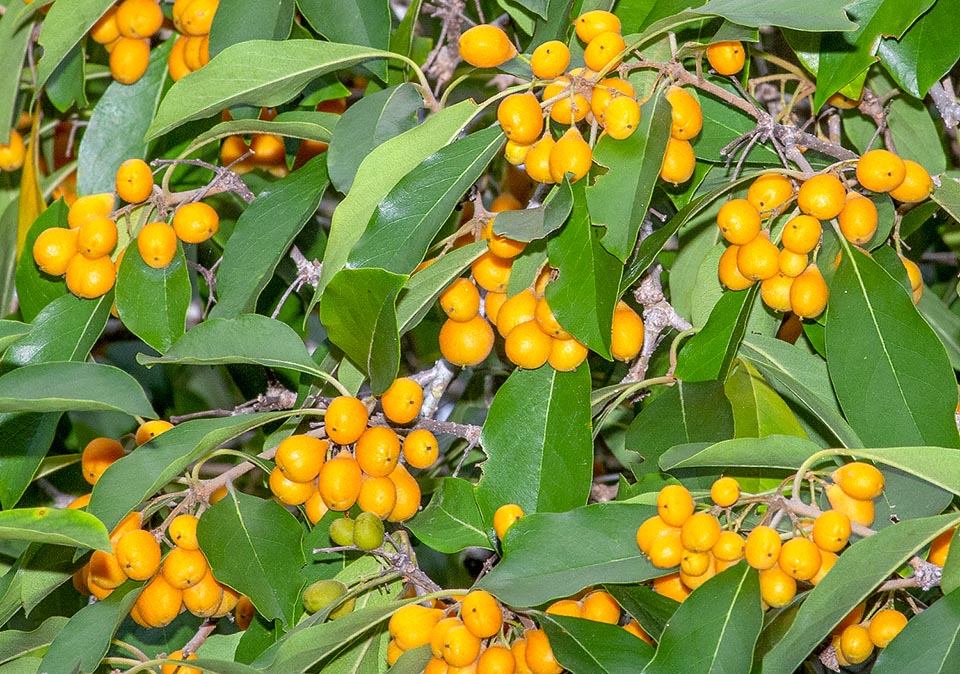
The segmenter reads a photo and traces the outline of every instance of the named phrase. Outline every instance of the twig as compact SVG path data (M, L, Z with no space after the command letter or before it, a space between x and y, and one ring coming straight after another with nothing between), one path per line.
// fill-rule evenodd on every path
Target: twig
M667 301L663 293L661 277L662 268L660 264L654 264L647 272L634 292L635 299L643 306L644 338L641 353L624 378L623 382L637 382L644 379L652 356L662 340L667 329L672 328L680 332L688 330L692 327L688 321L678 314L671 304Z
M428 418L434 417L439 407L440 402L444 393L454 378L456 373L452 366L444 359L440 359L435 366L435 372L432 381L425 388L424 402L421 408L421 417Z
M960 121L960 104L952 90L947 90L946 81L936 83L929 89L928 93L948 129L956 129Z
M435 433L442 433L456 436L473 443L478 442L482 431L482 426L446 421L441 421L425 417L418 417L411 423L419 429L425 429ZM384 415L378 413L370 416L368 423L373 426L390 426L389 422Z
M217 621L208 618L203 622L194 635L181 649L184 657L196 651L217 628Z

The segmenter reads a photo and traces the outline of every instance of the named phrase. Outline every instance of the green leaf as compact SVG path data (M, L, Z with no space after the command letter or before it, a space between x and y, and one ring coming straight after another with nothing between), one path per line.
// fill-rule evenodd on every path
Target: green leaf
M300 599L302 580L299 572L305 561L302 552L302 527L293 515L276 502L229 490L228 495L205 511L200 518L197 530L198 540L214 574L221 582L250 597L258 612L269 619L279 619L286 625L292 625Z
M48 646L67 623L68 619L62 616L53 616L43 621L36 629L29 631L6 630L0 633L0 663L5 663L22 658Z
M217 8L209 34L209 53L211 58L231 45L251 40L261 39L268 40L284 40L289 36L296 8L294 0L275 0L271 2L263 2L259 0L233 0Z
M727 156L721 154L721 150L736 139L756 128L756 120L741 110L718 98L701 92L697 96L701 106L704 126L709 132L700 134L694 143L695 156L700 160L715 163L727 162ZM762 164L769 165L779 163L779 159L774 150L766 144L755 143L747 155L746 164ZM735 149L734 159L738 162L745 147ZM733 92L726 83L714 82L729 90Z
M676 601L657 593L649 585L608 585L604 587L630 615L639 623L645 632L655 640L659 640L665 627L680 604Z
M43 414L0 414L0 446L4 447L4 451L0 453L0 505L4 509L9 509L14 507L28 487L52 444L61 412Z
M901 87L917 98L924 98L930 87L947 74L960 57L960 32L956 23L952 20L960 10L960 2L956 0L939 0L910 27L900 39L886 38L881 40L877 54L881 62Z
M414 85L409 82L364 96L344 112L332 136L327 154L331 182L337 190L345 194L349 192L360 165L371 151L385 142L415 127L417 123L416 112L423 107L422 97Z
M191 283L182 246L178 242L177 251L172 261L165 267L157 269L146 264L141 255L134 253L124 256L116 283L116 301L117 309L124 326L161 354L185 334L186 316L192 296Z
M643 463L629 465L636 476L659 471L658 462L661 456L675 445L703 442L718 442L733 435L734 425L730 404L724 394L723 384L716 382L689 382L679 381L656 398L635 417L626 434L625 448L638 452L643 458Z
M918 310L939 338L946 351L954 370L960 370L960 317L949 308L945 302L932 291L929 287L925 287L917 306Z
M28 324L13 320L0 320L0 352L3 352L9 345L14 343L30 333L32 326Z
M384 0L298 0L299 9L312 27L331 41L360 45L384 49L388 49L391 18L388 2Z
M283 322L258 314L242 314L234 318L213 318L200 323L189 331L160 357L154 357L138 354L138 362L149 367L159 364L211 365L235 363L255 364L267 367L288 369L319 376L321 371L311 358L303 342L293 329Z
M59 362L29 365L18 368L0 378L0 412L116 411L152 419L157 416L139 383L127 373L115 367L91 362Z
M653 657L654 650L650 645L618 626L580 618L547 614L539 617L540 624L549 639L551 648L558 663L574 674L633 674Z
M60 673L96 671L109 648L113 637L121 622L125 619L139 594L140 584L129 581L113 591L106 599L89 604L73 615L51 644L40 666L40 672Z
M505 142L505 137L499 127L492 127L475 133L444 147L426 159L414 170L401 179L380 203L376 213L348 257L347 266L355 268L380 268L392 272L409 274L424 258L430 244L471 185L478 179Z
M85 360L106 326L112 301L112 294L108 293L100 298L90 300L79 298L72 294L66 294L50 302L32 320L30 333L22 337L8 348L3 357L3 364L17 366L43 362L70 361L80 361Z
M778 26L799 30L816 32L825 31L854 31L857 25L850 21L843 11L850 4L849 0L822 0L817 4L816 11L812 12L790 0L767 0L760 6L748 0L713 0L693 12L700 14L720 16L734 23L749 27Z
M239 119L221 122L196 137L184 153L188 154L212 141L234 135L265 134L279 135L288 138L303 139L328 143L341 115L322 112L296 110L278 114L274 119L269 121L257 119ZM267 189L274 185L270 184Z
M844 255L832 282L826 332L827 364L838 399L847 419L865 444L875 446L908 445L929 445L955 447L960 444L954 415L957 402L957 389L954 375L945 351L937 336L917 312L910 298L893 278L873 260L843 241Z
M887 447L860 449L853 450L851 454L859 458L867 459L898 468L906 473L918 477L931 484L938 486L955 494L960 494L960 465L956 462L960 461L960 449L949 447L938 447L925 446L921 447ZM923 456L923 462L917 461L917 456Z
M950 592L910 619L900 633L886 648L882 649L871 670L872 674L901 674L906 671L915 674L949 674L960 669L960 590Z
M497 214L494 220L493 229L495 233L520 241L531 241L544 238L564 224L569 216L573 205L573 193L567 179L562 183L553 188L541 205L534 208L504 211Z
M611 328L614 310L620 291L622 263L601 245L602 230L592 225L582 181L573 185L574 204L570 220L557 235L548 240L547 249L551 265L559 270L559 278L547 285L546 296L550 307L561 326L580 342L605 358L610 358Z
M863 443L844 418L832 389L826 365L822 359L786 342L758 335L749 335L741 345L740 356L757 368L768 382L781 394L800 404L819 419L844 447L861 447Z
M241 215L224 249L223 260L217 272L217 302L210 314L211 318L237 318L240 314L254 312L261 293L273 277L276 269L297 236L317 209L328 184L325 157L321 155L311 160L301 168L265 188Z
M43 85L61 62L65 59L98 19L113 5L113 0L59 0L49 11L43 21L38 42L44 53L37 66L37 81L35 86L39 87Z
M23 319L31 323L46 305L68 292L63 278L49 276L40 271L29 252L32 251L35 241L42 231L52 227L67 228L67 206L62 200L58 200L41 213L28 231L23 250L28 251L19 258L16 270L16 287L19 306Z
M478 241L450 251L437 258L436 262L413 274L403 286L397 302L397 318L400 335L405 333L420 323L429 311L441 293L479 257L488 250L486 241Z
M764 380L760 373L748 363L740 361L725 383L725 390L732 407L734 416L735 438L763 437L776 434L791 435L806 439L806 433L791 410L783 400Z
M0 540L12 540L54 544L112 552L108 531L96 517L80 510L40 507L7 510L0 512Z
M945 155L937 126L930 112L922 102L902 95L888 103L888 129L901 158L916 161L932 173L942 173L947 167ZM843 129L859 151L864 152L868 149L884 147L881 138L877 137L877 124L867 117L856 115L844 120ZM879 195L873 195L873 201L878 206L880 226L876 235L866 246L868 250L874 248L885 240L893 223L893 211L890 199Z
M116 191L115 176L121 164L131 158L146 159L148 147L144 135L156 112L167 76L167 61L174 42L172 38L164 44L152 50L147 71L141 79L130 85L112 81L97 103L81 138L77 158L77 192L83 195Z
M186 76L172 86L165 96L146 135L146 140L152 140L189 121L208 117L236 104L272 107L288 101L314 80L322 75L373 59L390 57L389 52L323 41L298 39L282 41L255 40L229 46L201 69Z
M948 215L956 221L960 222L960 183L953 180L942 180L940 186L934 185L934 190L931 196L931 200L941 206Z
M154 494L183 472L186 467L205 456L223 444L247 432L269 423L304 413L303 409L279 412L261 413L219 418L190 420L177 425L114 463L106 470L94 487L87 511L96 516L110 529L145 499Z
M34 24L30 22L21 23L15 11L8 11L0 19L0 43L5 47L0 52L0 145L9 144L10 132L14 122L13 118L20 84L23 62Z
M594 150L594 161L611 169L599 178L586 192L591 217L594 224L605 227L606 231L601 241L604 247L622 262L626 262L632 254L658 178L670 133L671 119L671 106L660 89L642 107L641 121L635 133L625 140L616 140L608 136L601 137Z
M812 455L819 452L822 448L806 439L789 435L769 435L762 438L739 438L722 441L701 450L699 445L677 446L666 452L660 459L661 468L666 471L686 468L709 467L739 467L797 469Z
M746 331L748 320L753 310L758 288L754 286L747 290L736 292L725 292L714 308L703 328L683 345L677 361L676 376L680 379L691 382L702 381L722 380L726 378Z
M485 522L492 523L493 514L502 504L517 503L525 513L568 510L586 503L591 484L593 447L591 432L589 370L584 363L575 372L559 372L548 366L533 370L516 369L496 393L482 430L481 443L488 460L482 466L482 477L477 487L477 500Z
M448 477L440 480L439 487L434 493L429 504L406 525L412 533L422 542L432 549L447 554L452 554L469 547L491 548L490 542L472 485L464 479Z
M763 623L763 611L761 607L759 575L743 561L708 580L680 605L663 632L654 658L643 670L643 674L664 674L680 672L687 674L711 674L717 672L749 672L753 657L753 651Z
M86 75L85 76L86 55L81 42L74 47L49 78L45 90L48 98L57 110L62 113L67 112L75 102L79 108L85 108L89 106L85 93Z
M512 525L503 543L504 558L476 583L476 587L489 591L505 603L519 607L539 605L557 598L568 597L589 586L602 583L636 583L664 575L664 570L655 568L637 547L634 534L639 524L656 513L655 506L610 501L576 508L565 512L528 514ZM562 550L563 554L544 554L544 550Z
M848 14L859 26L854 30L842 33L828 33L821 39L817 86L813 101L815 111L819 110L827 99L864 72L877 59L874 55L882 37L893 37L899 39L910 25L933 4L934 0L862 0L847 7Z
M380 395L387 390L397 376L400 359L400 347L396 307L397 297L407 277L377 268L341 270L332 280L325 291L320 306L320 318L327 331L330 341L339 347L369 377L374 395Z
M790 628L763 658L763 674L792 674L807 656L856 605L865 599L884 581L898 570L914 554L935 537L960 521L960 516L955 513L929 518L906 520L856 542L840 556L832 569L807 596Z
M404 652L393 666L388 670L390 674L423 674L425 668L432 657L431 649L429 644L426 644Z
M333 215L319 283L309 309L315 306L330 279L345 266L349 254L376 211L379 204L404 176L414 169L425 159L446 145L457 136L477 111L477 106L469 100L446 108L430 117L423 123L377 146L362 162L354 179L355 185L337 207Z

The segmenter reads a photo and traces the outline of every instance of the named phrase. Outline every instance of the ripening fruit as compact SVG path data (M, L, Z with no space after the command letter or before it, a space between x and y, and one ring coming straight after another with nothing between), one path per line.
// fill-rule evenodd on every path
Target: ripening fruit
M868 526L873 522L875 514L874 504L872 500L863 500L855 499L846 494L838 484L832 484L827 487L826 492L829 501L832 508L846 514L853 523Z
M778 263L781 274L793 278L805 271L808 265L808 256L804 254L798 254L786 249L780 251Z
M212 617L217 611L223 599L224 590L222 585L217 581L212 572L208 571L198 583L182 591L182 598L184 606L190 613L199 617Z
M604 124L605 120L605 112L610 103L616 98L623 97L636 98L636 94L633 86L626 80L614 77L608 77L595 85L591 95L590 104L590 108L597 120Z
M201 670L196 668L183 665L165 664L161 666L161 674L202 674ZM182 661L188 661L198 659L198 656L194 653L184 656L182 650L176 650L168 655L167 659Z
M476 286L471 280L464 278L458 278L439 295L440 306L451 320L463 322L470 320L478 314L480 303L480 296Z
M717 216L717 224L724 238L730 243L742 246L754 240L760 232L761 226L760 212L748 201L744 199L734 199L723 204Z
M619 605L612 595L607 592L598 590L590 593L583 599L581 613L582 617L586 619L609 624L618 624L621 616L621 610Z
M674 527L681 527L688 518L694 513L695 505L692 496L687 488L681 485L667 485L660 490L657 497L657 504L658 514L665 523Z
M534 76L543 79L554 79L565 72L570 62L570 51L566 44L558 40L552 40L539 45L534 51L531 57L531 66Z
M494 255L501 258L508 259L514 258L522 252L526 246L526 242L518 241L502 235L493 232L493 219L486 225L489 229L485 231L489 251Z
M250 148L253 152L253 160L259 166L270 167L274 167L278 166L286 168L286 147L283 138L279 136L271 134L254 134L251 138Z
M78 228L89 219L95 217L106 217L110 215L115 205L115 197L110 192L79 197L69 208L67 217L69 226L72 230Z
M352 507L359 495L362 481L362 472L357 462L347 451L343 451L331 460L324 463L318 478L318 490L324 502L329 509L340 512L345 511Z
M136 440L137 446L141 446L159 435L173 428L173 424L165 420L159 419L145 422L138 429L136 433Z
M101 437L92 440L85 446L81 458L81 469L83 477L90 485L95 485L105 470L115 461L125 456L121 443L109 438Z
M803 213L811 215L819 220L828 220L837 216L841 211L846 203L846 190L843 184L837 176L828 173L815 176L804 181L799 190L797 200L798 206Z
M710 566L711 562L711 555L707 552L695 552L685 549L682 555L680 564L681 576L681 581L686 577L693 577L700 576L706 573Z
M41 232L35 242L33 249L33 257L38 267L42 272L54 276L61 276L65 273L71 259L77 252L78 230L56 227L52 227Z
M781 548L781 539L777 530L767 526L758 526L753 529L747 537L744 549L744 555L747 561L748 565L759 570L765 570L773 568L777 563Z
M866 189L879 193L889 192L901 184L906 176L906 167L903 160L895 154L883 149L877 149L866 152L857 162L856 173L859 183Z
M394 484L397 494L396 504L393 510L386 519L391 522L400 522L405 521L417 513L420 505L421 493L418 482L410 475L405 466L400 463L388 477Z
M545 184L552 184L553 180L550 171L550 155L555 142L548 129L547 132L535 143L531 147L527 154L525 161L525 171L532 180Z
M373 514L383 520L390 515L396 504L396 488L393 482L387 477L373 477L368 475L363 477L357 501L358 507L362 510Z
M692 177L695 168L696 158L692 146L688 141L675 139L671 137L668 142L660 172L660 178L675 186L687 181Z
M88 576L88 585L96 584L100 589L109 590L117 588L126 581L128 577L124 572L119 560L114 554L97 549L90 558Z
M794 279L790 289L790 299L792 310L799 318L815 318L821 314L826 307L828 296L828 288L816 264L810 264L806 270Z
M170 623L180 612L182 605L182 591L170 585L164 578L162 574L158 574L144 587L137 599L135 605L143 622L151 627L162 627Z
M918 304L923 291L923 282L921 270L918 265L911 260L901 255L900 259L906 271L911 287L914 304Z
M571 599L561 599L553 603L546 609L545 613L552 615L556 615L581 618L582 616L582 609L579 601Z
M199 549L199 544L197 538L197 532L198 518L193 515L187 514L177 515L171 523L168 530L168 535L171 541L178 547L188 550L195 550Z
M416 604L411 604L401 608L391 616L388 625L388 631L391 636L404 651L431 643L431 632L443 616L443 611L435 608L429 608Z
M192 71L198 70L209 61L209 35L201 37L186 37L183 49L183 57L185 65Z
M528 630L523 634L526 641L525 658L527 665L534 674L560 674L563 668L557 663L548 639L544 631L540 629Z
M169 265L176 253L177 247L177 238L174 229L169 225L163 222L152 222L143 227L137 237L137 246L141 256L145 263L152 268L160 269Z
M514 328L523 323L535 320L538 300L532 290L527 289L507 299L500 308L497 315L497 330L502 337L506 338Z
M310 482L317 477L325 459L326 452L329 446L327 441L303 434L297 434L284 439L277 448L274 459L277 467L284 477L295 482L304 483Z
M97 298L107 293L114 285L116 278L116 268L113 262L106 256L91 260L82 255L75 255L69 261L65 275L67 288L76 296L87 299Z
M503 613L500 605L494 597L484 590L473 590L461 602L460 616L466 628L475 636L481 639L491 637L499 632L503 624Z
M509 360L519 367L526 369L535 369L544 365L549 357L552 346L552 338L541 330L536 320L529 320L513 328L507 336L504 345L506 354Z
M955 528L950 528L939 535L931 542L929 552L927 557L927 561L938 566L944 566L948 555L952 539L955 532Z
M760 212L769 212L778 209L792 197L794 189L793 182L788 178L780 174L766 174L757 178L749 187L746 199Z
M158 542L150 532L142 529L138 529L123 534L116 543L116 556L126 576L132 580L141 581L147 580L153 576L160 567L161 559L161 550Z
M889 192L890 196L903 203L912 203L921 201L927 198L932 193L933 185L931 177L923 166L911 160L904 160L906 172L904 180L895 188Z
M9 139L6 145L0 145L0 170L10 172L20 169L23 165L25 160L26 154L25 144L21 135L16 129L11 129Z
M721 477L715 481L711 487L710 493L711 497L715 504L722 507L729 507L735 504L739 498L740 494L740 486L737 480L732 477Z
M318 491L315 490L303 505L305 514L312 525L317 524L329 510Z
M354 544L362 550L369 551L380 547L383 543L385 534L383 522L380 517L371 512L363 512L355 518L354 533Z
M860 500L871 500L879 497L882 492L885 482L883 474L873 465L862 462L852 462L842 466L834 471L831 477L849 497Z
M742 275L754 281L761 281L775 276L779 271L779 249L770 241L769 232L765 230L751 241L739 247L737 254L737 266Z
M816 574L809 581L812 585L816 586L827 574L833 567L838 559L838 555L836 553L821 549L821 562L820 567Z
M217 233L219 226L219 217L215 209L202 202L195 202L186 204L178 208L173 217L173 227L178 238L184 242L198 244L207 240Z
M506 647L498 645L493 645L487 647L480 656L476 666L476 670L477 674L513 674L517 671L516 666L515 658L510 649Z
M655 645L652 639L642 628L636 620L632 620L623 626L623 629L646 642L652 646L656 646Z
M702 512L691 515L683 524L681 528L681 540L685 549L695 552L706 552L712 549L719 538L721 531L718 519L710 513Z
M573 338L567 339L563 339L553 338L550 354L548 358L548 362L551 367L558 371L574 371L588 356L588 348Z
M536 300L535 317L541 329L550 336L562 340L570 339L571 335L562 328L553 313L545 297L541 297Z
M115 20L119 31L124 37L137 38L148 38L155 34L160 28L163 22L163 14L158 3L153 0L123 0L116 9Z
M666 597L673 599L678 602L683 602L689 595L691 591L680 579L679 573L672 573L662 577L655 578L652 585L654 592Z
M907 623L907 619L905 615L896 609L884 608L877 612L872 618L869 625L868 631L870 639L876 648L886 648L893 639L900 633Z
M733 531L723 531L711 550L712 553L717 560L728 562L735 562L744 557L745 541L741 535Z
M447 629L444 636L443 651L443 659L451 667L465 667L472 664L478 659L482 646L480 639L467 629L466 625L454 625Z
M841 232L846 239L856 245L863 245L869 242L877 231L878 221L878 215L876 207L871 200L864 197L856 197L848 200L837 217Z
M598 35L604 32L610 32L621 33L621 24L620 20L617 16L610 12L602 10L594 10L586 12L578 17L575 22L575 30L578 37L583 41L588 43Z
M700 105L696 98L680 86L675 85L670 87L665 97L671 105L672 122L671 129L671 137L678 140L689 140L697 136L702 129L703 117Z
M619 31L606 31L598 34L591 39L585 49L583 57L587 68L597 72L611 70L619 65L622 58L621 54L626 48L626 44Z
M347 517L341 517L333 520L328 527L328 536L333 544L339 546L353 546L354 536L355 521Z
M315 582L306 587L303 592L302 599L304 610L311 614L316 613L335 603L348 593L348 587L340 581L332 579L323 579ZM340 617L331 614L331 618Z
M109 63L112 76L115 81L128 85L135 83L144 75L148 67L150 51L149 40L125 37L121 37L113 46L110 52Z
M92 493L88 493L80 496L76 498L72 501L66 506L69 509L77 509L84 508L89 505L90 500L92 496Z
M724 286L729 289L735 291L743 290L753 285L755 281L744 276L740 271L737 264L737 257L741 246L733 245L727 248L721 256L718 265L718 275L719 279Z
M346 445L355 442L361 435L366 427L368 419L368 412L366 407L358 398L350 396L339 396L330 403L324 415L324 427L327 437L337 444Z
M408 378L398 378L391 385L381 398L381 403L385 416L391 421L398 424L407 424L418 416L423 400L423 389L417 382Z
M696 589L709 579L716 575L717 571L716 561L709 552L703 553L691 553L687 552L683 554L694 554L706 556L706 567L702 572L697 575L689 574L684 571L681 559L681 563L680 578L681 582L692 590Z
M795 537L783 543L778 558L778 563L781 569L797 580L810 580L820 568L821 560L820 550L814 542L808 539L800 537Z
M774 608L779 608L786 605L795 597L797 590L796 580L777 566L760 571L759 577L761 597L768 605Z
M622 140L631 136L638 126L641 114L640 107L635 99L624 96L619 96L610 101L605 110L603 122L604 129L609 136L616 140Z
M430 467L439 459L439 449L437 440L434 434L426 429L416 429L407 435L403 442L402 451L405 462L415 468L425 469Z
M89 259L94 259L102 257L111 253L117 244L118 234L116 223L107 217L91 217L77 229L77 251Z
M504 149L504 157L511 165L518 166L524 163L531 146L530 144L520 144L508 139Z
M620 302L615 309L612 322L611 354L614 359L626 362L631 360L639 354L643 346L645 330L642 318L627 304Z
M646 554L648 553L653 541L662 536L679 534L679 528L668 524L658 515L646 519L638 529L636 535L636 541L639 549Z
M823 550L834 552L839 552L848 542L851 531L851 525L850 518L845 514L836 510L827 510L816 518L812 531L813 539L817 546Z
M452 364L459 366L473 366L483 362L491 352L494 341L494 333L489 323L483 317L477 316L469 321L459 322L448 320L444 322L439 335L439 345L442 356Z
M717 42L707 47L706 56L711 68L721 75L735 75L741 71L745 62L745 51L741 42L737 41Z
M782 232L781 242L785 249L797 254L807 255L820 243L822 232L822 226L819 220L809 215L800 214L788 220Z
M523 510L516 504L505 504L497 509L494 514L493 523L498 539L502 540L506 534L507 530L518 520L524 516Z
M512 94L503 99L498 106L497 115L498 120L508 140L525 145L533 144L540 136L544 129L543 114L538 99L532 92Z
M570 182L575 182L585 176L592 164L592 151L589 145L576 128L571 128L563 134L553 147L549 158L551 176L554 182L561 183L565 176L569 176Z
M104 13L90 29L89 33L89 37L99 44L104 45L108 44L120 37L120 31L116 21L117 7L113 5Z
M872 653L874 649L874 645L870 638L869 632L867 628L861 625L851 625L844 629L840 636L840 651L849 664L855 665L865 661Z
M512 268L512 260L500 258L487 251L478 257L471 265L471 272L476 283L485 290L492 292L506 292Z
M505 32L497 26L486 24L482 24L473 27L462 33L459 40L459 52L461 59L478 68L490 68L497 67L513 58L517 54L516 49Z
M178 81L191 72L185 61L186 38L178 37L175 42L169 53L167 66L171 78L174 82ZM223 140L225 144L232 137L229 137Z
M761 296L764 303L773 310L783 313L791 312L792 306L790 300L790 291L794 279L781 273L779 273L774 276L761 282Z
M208 564L201 550L190 550L176 547L169 551L163 561L162 574L164 578L172 587L182 590L197 584L202 579L209 569Z
M569 125L583 120L591 108L590 103L586 97L574 89L568 77L560 77L545 87L542 93L543 100L549 105L549 114L552 119L562 125Z
M117 192L121 199L130 203L139 203L145 201L151 194L153 187L153 176L149 166L142 159L128 159L122 163L116 174L116 184Z

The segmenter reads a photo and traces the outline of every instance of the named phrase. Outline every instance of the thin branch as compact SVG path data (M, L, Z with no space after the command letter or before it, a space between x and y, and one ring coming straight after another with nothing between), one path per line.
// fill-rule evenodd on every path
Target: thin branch
M947 129L956 129L960 122L960 104L952 90L948 90L946 80L935 84L929 89L928 94L942 118Z

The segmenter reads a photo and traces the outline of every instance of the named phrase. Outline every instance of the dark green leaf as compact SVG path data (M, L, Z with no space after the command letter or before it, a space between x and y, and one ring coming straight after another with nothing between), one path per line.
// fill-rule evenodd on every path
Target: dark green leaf
M592 225L582 181L573 185L574 204L570 220L557 235L549 239L547 249L551 265L559 270L559 277L547 286L546 297L557 320L572 336L593 351L606 358L610 357L611 328L614 308L619 296L622 268L622 263L601 245L602 229Z
M251 598L258 612L269 619L278 619L288 626L293 624L302 584L299 572L304 563L301 541L303 530L296 518L277 502L259 498L230 490L227 496L204 512L200 519L197 531L199 543L217 579Z
M115 175L121 164L131 158L146 159L148 146L143 137L155 114L167 76L167 62L173 39L151 51L150 63L144 76L131 86L113 81L97 103L79 144L77 169L77 191L83 195L115 191Z
M81 108L86 108L88 104L85 93L85 52L81 44L77 44L69 53L49 78L45 90L50 101L59 112L64 113L75 103Z
M279 42L254 40L226 48L201 69L176 82L166 94L146 135L147 141L156 138L189 121L208 117L236 104L273 107L290 100L312 81L322 75L372 59L388 57L389 53L362 47L312 40L288 40ZM256 63L258 68L249 68L250 63Z
M659 594L648 585L608 585L604 587L630 615L638 622L645 632L655 640L659 640L666 625L679 606L679 602Z
M907 672L914 674L950 674L960 669L960 592L953 591L910 619L902 631L880 654L871 670L873 674L900 674Z
M217 303L209 314L213 318L235 318L241 314L255 311L258 298L273 276L277 267L296 237L316 210L328 184L325 157L321 155L313 159L299 169L264 189L240 217L224 250L223 260L217 272Z
M657 512L654 506L617 502L608 502L581 507L563 513L539 513L525 516L512 525L503 542L505 556L490 572L478 581L477 587L487 590L506 603L517 606L535 606L557 598L568 597L589 586L602 583L635 583L664 575L664 570L655 568L637 547L634 534L639 524ZM544 554L544 550L563 550L562 554Z
M412 275L402 288L397 303L397 316L399 331L402 335L417 325L426 315L444 289L465 271L471 263L487 251L486 241L478 241L450 251L438 258L434 263Z
M949 308L946 303L935 294L929 287L925 287L917 306L918 310L938 336L946 351L954 370L960 370L960 317Z
M797 469L811 456L823 448L805 439L788 435L769 435L762 438L741 438L726 440L701 449L699 445L678 446L666 452L660 459L661 468L668 471L677 469L697 467L747 467Z
M733 141L756 128L756 119L718 98L705 93L697 95L702 108L704 129L709 131L699 134L694 143L694 150L698 159L709 162L722 163L727 161L727 156L721 154L721 150ZM761 163L769 165L780 161L775 152L768 144L756 143L749 151L745 162L751 164ZM744 145L735 150L734 160L739 161L741 157L740 152L747 150Z
M0 540L14 540L61 545L112 552L108 531L96 517L79 510L41 507L5 510L0 513Z
M404 652L393 666L388 670L390 674L423 674L425 668L432 657L431 649L429 643Z
M549 638L552 651L559 664L574 674L633 674L653 657L654 650L650 645L619 626L574 617L545 614L540 617L540 623Z
M739 361L725 383L725 390L733 408L735 434L736 438L761 437L777 434L788 435L806 438L806 433L794 414L783 400L766 382L753 366L743 361Z
M146 343L162 354L184 335L187 313L192 295L191 283L182 246L178 244L176 255L166 267L156 269L146 264L141 255L134 253L124 256L116 283L116 306L123 324Z
M812 12L790 0L767 0L760 6L748 0L712 0L695 12L703 14L721 16L736 24L753 27L772 25L807 31L853 31L857 26L845 16L844 9L850 4L849 0L822 0L817 5L816 12Z
M156 416L139 383L124 371L112 366L89 362L60 362L29 365L18 368L0 378L0 412L118 411L135 416L152 418Z
M257 39L274 40L284 40L289 36L296 7L294 0L275 0L271 2L263 2L259 0L232 0L217 8L209 35L209 51L211 58L233 44Z
M541 239L528 244L520 254L514 258L507 287L507 296L511 297L534 285L539 274L547 263L546 241Z
M934 185L934 190L930 199L941 206L951 218L960 223L960 183L953 180L942 180L939 186Z
M583 363L575 372L558 372L548 366L533 370L516 369L496 393L482 430L481 443L488 460L482 465L483 474L477 488L477 499L485 523L492 523L493 513L503 504L516 503L527 513L568 510L586 503L592 475L592 442L590 416L590 370Z
M442 478L439 487L434 493L429 505L406 525L418 539L434 550L448 554L453 554L471 546L486 548L490 548L490 543L472 485L462 478Z
M330 341L339 347L369 377L374 395L381 395L396 378L400 359L399 337L396 306L397 297L407 277L377 268L341 270L328 285L320 305L321 321L327 330Z
M69 620L62 616L54 616L45 620L42 624L32 631L26 631L6 630L0 633L0 663L5 663L28 655L48 646Z
M98 19L113 5L113 0L61 0L52 6L43 21L38 43L43 50L43 55L37 66L37 87L43 85L61 62L65 59Z
M573 194L568 181L564 182L554 188L542 205L532 208L505 211L497 214L494 220L493 232L520 241L531 241L543 238L563 225L569 216L573 205Z
M23 62L34 24L30 22L21 24L16 12L8 11L0 19L0 44L4 44L4 48L0 52L0 145L9 144L10 133L14 122L13 118L20 84Z
M50 276L40 271L30 253L39 234L46 229L53 227L67 228L67 206L62 200L58 200L43 211L30 228L26 237L23 250L27 252L20 257L16 271L16 287L20 311L25 321L32 322L44 307L57 298L67 293L66 285L63 278Z
M626 262L634 250L641 226L645 218L654 187L657 182L670 133L671 119L671 104L664 98L662 89L643 105L640 125L630 137L624 140L615 140L608 136L601 137L594 150L594 161L611 169L607 173L599 177L593 186L587 189L587 198L592 222L607 229L602 239L603 246L622 262Z
M470 186L479 178L491 160L504 144L505 139L499 127L491 127L450 144L424 160L420 166L400 180L380 204L375 215L349 255L347 266L357 268L375 267L398 273L410 273L423 259L430 244Z
M917 98L923 98L931 86L939 81L953 66L960 57L960 35L957 24L952 20L960 10L960 2L956 0L939 0L914 23L899 40L888 38L881 39L877 53L881 62L901 87Z
M663 632L654 659L643 669L643 674L712 674L716 672L750 672L754 648L763 623L758 572L741 562L708 580L680 605Z
M4 451L0 453L0 506L5 509L13 508L19 500L32 480L52 444L61 413L43 414L0 414L0 446L4 447Z
M0 354L11 344L16 342L30 333L32 326L15 320L0 320Z
M99 338L107 322L112 301L112 292L94 300L82 299L68 293L48 303L32 321L31 331L8 348L3 357L3 363L17 366L43 362L70 361L81 361L85 359Z
M746 331L748 318L753 310L758 288L755 286L747 290L736 292L725 292L712 311L708 320L701 330L683 345L677 361L676 376L680 379L691 382L700 381L722 380L726 378Z
M344 112L333 134L328 151L328 164L331 182L337 190L346 194L352 186L354 178L360 165L373 149L416 126L417 122L416 112L423 106L422 97L412 83L403 84L364 96Z
M299 9L312 27L331 41L360 45L382 49L388 49L390 26L391 22L389 6L387 0L298 0Z
M956 447L960 442L954 416L957 400L956 381L944 348L937 336L917 312L911 300L895 280L874 261L844 242L844 256L832 282L826 332L827 364L838 399L847 419L865 444L875 446L908 445L930 445Z

